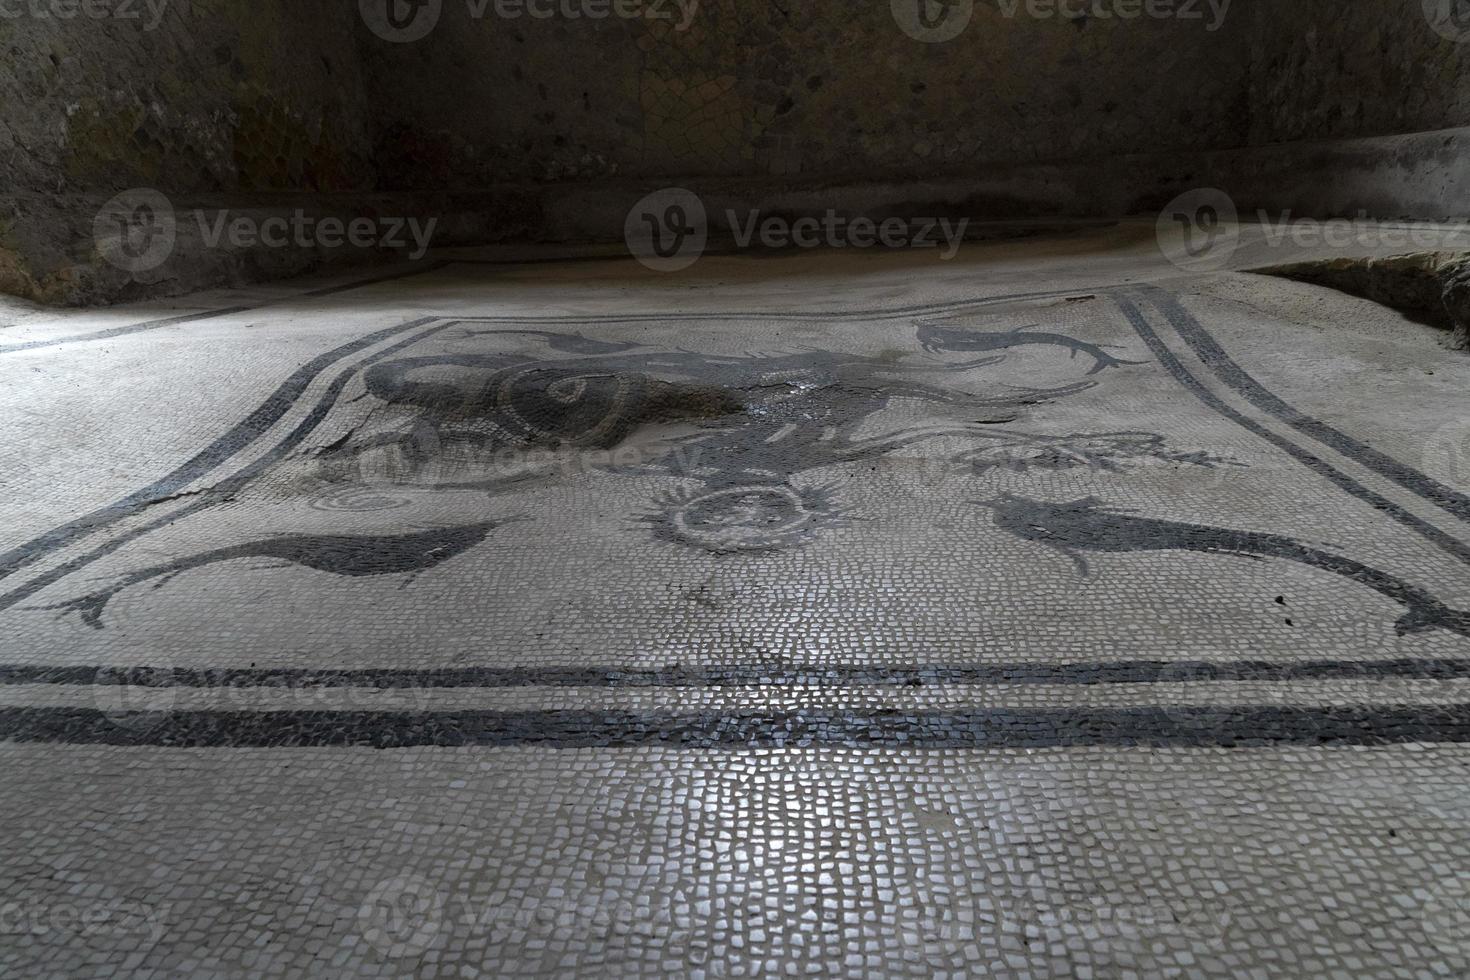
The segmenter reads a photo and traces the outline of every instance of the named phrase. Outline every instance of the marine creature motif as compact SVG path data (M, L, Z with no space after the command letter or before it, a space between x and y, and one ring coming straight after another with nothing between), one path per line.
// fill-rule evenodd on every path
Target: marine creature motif
M944 328L932 323L921 323L918 327L918 339L926 352L972 352L1003 351L1024 346L1055 346L1069 350L1072 360L1080 353L1093 359L1093 365L1087 374L1094 375L1110 368L1149 363L1145 361L1122 360L1107 352L1105 347L1062 334L1032 330L1033 325L1021 326L1009 331L978 331Z
M524 487L528 467L485 464L517 450L608 450L644 426L678 422L683 430L663 432L638 451L636 463L607 461L602 470L693 479L698 485L658 497L659 514L646 518L661 539L718 551L754 551L806 541L812 532L838 522L830 492L800 482L801 475L817 468L878 457L918 441L944 435L995 438L992 423L1013 418L1012 409L1088 390L1097 382L1084 380L1047 389L1009 385L993 396L927 384L932 375L963 374L1000 362L1001 357L983 357L941 366L820 350L774 355L714 355L654 349L544 360L509 354L454 354L390 360L373 366L364 375L368 392L386 404L416 410L409 431L361 435L331 449L322 462L324 472L353 455L388 450L392 465L375 467L380 472L432 474L437 488L501 490ZM954 420L866 437L856 435L865 423L895 400L907 398L947 407Z
M314 509L389 509L403 503L392 494L344 495L344 488L377 488L400 483L424 490L522 491L552 476L562 456L598 459L583 470L680 478L686 485L655 497L657 512L644 518L662 540L717 552L753 552L800 545L841 520L832 487L805 478L817 469L877 458L918 442L943 436L1004 439L994 424L1015 419L1017 409L1090 389L1098 383L1086 378L1044 389L991 380L991 393L973 392L983 380L972 372L1003 361L1003 356L967 358L946 364L819 350L772 354L707 354L533 330L486 330L487 351L398 356L368 364L360 374L365 395L379 402L363 423L309 455L313 478L332 503ZM152 579L160 587L184 571L239 558L267 558L342 575L416 574L479 543L497 524L493 522L396 536L283 535L220 548L128 574L107 588L46 608L78 613L92 628L102 628L105 608L119 592ZM871 419L899 398L921 401L943 409L933 424L868 433ZM497 335L531 337L556 354L538 357L494 348ZM631 457L606 453L643 428L650 432ZM934 383L947 376L964 376L964 389Z
M436 447L452 445L468 453L490 454L504 448L603 449L615 446L641 425L689 421L702 430L695 441L727 453L743 471L759 471L756 482L837 459L828 450L857 448L842 438L896 398L911 398L964 411L1014 408L1079 393L1096 385L1086 380L1043 390L1006 384L998 395L979 395L917 381L912 374L961 374L999 362L997 356L941 366L900 364L891 359L816 350L784 355L706 355L681 351L645 350L641 352L543 360L504 354L458 354L390 360L370 367L363 377L369 393L389 405L418 409L411 431L365 437L329 447L328 458L378 448L399 437L407 460L422 459ZM953 431L976 431L974 417L948 427ZM890 435L881 441L891 449L905 440Z
M1282 559L1330 572L1378 592L1408 609L1394 626L1401 636L1439 628L1470 638L1470 613L1451 609L1427 592L1391 574L1358 561L1315 548L1283 535L1223 528L1135 516L1124 510L1108 508L1095 496L1061 503L1039 501L1008 493L993 500L976 502L992 508L997 526L1013 535L1051 547L1069 556L1086 575L1088 565L1078 552L1124 553L1169 550L1181 550L1258 559Z
M501 520L400 535L372 536L284 535L207 551L176 561L131 572L109 587L65 602L38 608L80 613L82 620L95 629L102 629L102 615L109 602L128 587L156 579L155 590L181 573L213 564L247 558L268 558L342 576L353 577L410 574L405 586L421 573L483 542L490 532L509 521Z
M601 341L578 334L571 334L540 330L517 329L493 331L496 335L529 336L539 338L551 349L561 352L584 355L623 353L641 347L637 342L619 342ZM468 332L471 337L484 331Z
M995 468L1019 472L1089 468L1110 472L1121 472L1131 464L1148 459L1169 463L1213 469L1219 465L1241 466L1242 464L1202 451L1184 452L1171 449L1161 435L1145 432L1083 433L1060 436L1043 436L1006 432L996 433L997 442L963 453L958 460L970 463L978 474Z

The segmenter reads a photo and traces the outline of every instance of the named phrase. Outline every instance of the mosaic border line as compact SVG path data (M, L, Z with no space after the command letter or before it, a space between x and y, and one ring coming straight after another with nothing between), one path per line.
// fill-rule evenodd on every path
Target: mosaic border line
M1318 708L1255 707L1138 709L997 709L949 712L807 710L779 713L653 713L575 710L519 712L467 711L430 713L295 711L231 712L196 711L128 713L119 725L119 715L83 708L0 708L0 741L198 748L376 748L499 746L537 746L554 749L657 747L673 749L792 746L893 747L916 749L988 749L1108 746L1259 747L1287 745L1366 746L1426 742L1470 743L1470 704L1446 706Z
M1051 685L1122 685L1189 682L1286 681L1393 678L1432 680L1470 679L1470 659L1405 659L1378 661L1317 660L1305 662L1144 660L1089 663L919 664L914 665L772 666L753 664L655 668L515 668L365 669L126 667L0 665L0 686L37 685L94 686L134 686L144 688L314 688L433 689L543 687L592 688L712 688L742 686L807 687L1020 684Z

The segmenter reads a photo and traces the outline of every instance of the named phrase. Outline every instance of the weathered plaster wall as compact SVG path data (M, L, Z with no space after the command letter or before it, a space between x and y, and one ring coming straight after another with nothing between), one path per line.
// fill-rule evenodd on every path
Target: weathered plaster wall
M945 43L920 43L901 31L887 3L844 0L703 0L686 30L651 19L473 18L464 3L446 2L436 28L413 43L389 44L367 35L364 49L378 120L379 156L385 187L483 187L507 180L578 180L645 176L922 177L969 172L988 164L1099 156L1149 149L1219 147L1238 144L1247 127L1247 20L1230 18L1214 33L1202 21L1033 18L1023 12L1009 19L995 2L980 2L963 34Z
M926 45L900 31L889 4L820 0L791 4L757 0L702 0L682 31L671 21L640 19L499 18L492 0L477 20L466 3L446 0L434 30L411 44L388 44L364 32L383 187L483 188L507 181L578 181L642 177L925 178L985 173L991 166L1401 134L1470 125L1470 34L1448 38L1433 28L1421 0L1231 0L1221 19L1203 2L1201 20L1029 17L1026 1L977 0L969 26L954 40Z
M21 16L0 16L0 183L8 192L117 190L142 185L173 191L260 190L291 189L339 191L373 186L367 105L356 47L357 11L349 5L300 3L283 0L169 0L160 8L138 0L127 8L105 0L103 9L134 10L138 18L59 18L46 3L37 16L20 0Z
M703 0L685 31L651 19L473 18L464 3L446 2L435 28L413 43L391 44L364 33L383 187L480 189L518 182L577 188L584 216L531 221L531 231L553 237L565 224L615 229L617 184L682 183L726 193L719 181L752 180L735 193L753 199L828 201L834 186L880 188L885 208L968 208L976 218L1102 213L1155 206L1175 190L1208 184L1228 188L1244 206L1312 213L1436 218L1464 214L1470 118L1470 25L1456 38L1434 30L1421 0L1232 0L1214 31L1216 5L1199 3L1202 20L1030 17L1026 0L977 0L971 24L954 40L925 45L904 34L886 3ZM546 191L542 214L566 214ZM948 181L943 198L930 198L937 181Z
M142 279L98 262L90 224L102 201L122 188L158 187L182 206L288 213L431 215L441 223L436 245L493 240L618 239L626 206L650 189L677 181L723 201L759 202L795 213L822 207L996 218L1106 216L1154 207L1191 186L1225 186L1244 205L1334 215L1364 209L1379 217L1464 215L1470 207L1470 127L1470 111L1470 28L1461 42L1434 32L1417 0L1234 0L1218 23L1219 0L1191 1L1201 19L1030 16L1026 0L976 0L971 22L954 40L923 44L900 29L890 3L846 0L700 0L684 31L678 26L691 0L632 0L670 11L672 19L495 17L495 0L443 0L435 28L411 43L388 43L363 20L375 3L296 4L285 0L131 0L136 19L41 16L78 0L7 0L0 39L0 289L54 302L95 302L284 274L366 257L338 249L217 250L186 234L168 264ZM550 0L555 7L624 4L631 0ZM121 0L86 0L115 12Z
M180 243L166 265L140 279L99 259L92 221L109 196L141 186L162 192L182 212L201 194L245 204L251 195L284 192L314 194L371 190L375 182L366 88L358 55L358 16L354 6L269 0L88 0L8 0L0 16L0 290L46 301L76 303L182 291L217 282L299 271L321 262L321 256L280 249L269 255L244 257L203 247L187 221L180 222Z
M114 190L142 185L177 191L334 191L486 188L504 181L660 176L928 177L963 174L989 165L1400 133L1470 125L1470 46L1431 30L1420 0L1234 0L1219 31L1202 21L1035 18L981 1L963 34L945 43L922 44L901 32L887 4L821 0L782 5L763 0L703 0L681 32L675 20L472 17L468 3L448 1L433 32L411 44L388 44L363 27L355 5L170 0L152 8L138 0L135 18L0 17L0 185L9 192Z
M1260 143L1399 134L1470 125L1470 20L1462 35L1446 36L1433 28L1422 0L1257 0L1252 6L1249 143Z

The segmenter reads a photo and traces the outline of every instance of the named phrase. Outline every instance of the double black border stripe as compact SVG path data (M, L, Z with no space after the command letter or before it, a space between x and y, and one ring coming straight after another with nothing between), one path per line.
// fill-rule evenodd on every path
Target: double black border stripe
M253 413L180 468L154 484L92 514L58 528L0 556L0 579L75 541L136 514L185 488L257 440L285 415L315 379L340 360L390 338L438 320L434 317L426 317L374 333L319 357L298 370ZM338 376L305 419L269 452L183 508L171 512L152 523L109 540L105 544L0 597L0 611L11 606L155 528L218 503L299 444L327 414L336 396L354 373L351 369ZM443 321L375 354L366 364L394 353L449 325Z
M1268 390L1231 358L1203 325L1186 311L1174 296L1156 287L1145 287L1142 291L1204 364L1225 384L1258 409L1416 495L1438 506L1462 520L1470 521L1470 498L1421 472L1300 411Z
M1084 663L1018 663L967 665L900 665L766 666L755 664L628 669L602 667L391 669L257 669L0 665L0 685L134 686L148 688L314 688L425 689L548 687L581 688L655 688L911 686L1028 684L1033 685L1120 685L1160 683L1325 681L1361 679L1470 680L1470 659L1403 659L1372 661L1313 660L1296 663L1276 661L1236 661L1222 662L1143 660Z
M1281 436L1231 407L1198 380L1165 344L1135 303L1121 294L1116 299L1124 314L1158 361L1177 382L1213 411L1281 450L1343 491L1418 534L1443 551L1470 565L1470 546L1387 498L1375 492L1308 450Z
M430 713L295 711L227 712L200 711L111 714L83 708L0 708L0 741L192 748L378 748L494 746L537 746L556 749L654 747L681 749L789 746L893 747L907 749L991 749L1108 746L1240 747L1294 745L1385 745L1413 742L1460 743L1470 741L1470 705L1307 709L1280 707L1105 709L996 709L965 711L854 711L808 710L773 713L653 713L581 710L526 712L465 711Z

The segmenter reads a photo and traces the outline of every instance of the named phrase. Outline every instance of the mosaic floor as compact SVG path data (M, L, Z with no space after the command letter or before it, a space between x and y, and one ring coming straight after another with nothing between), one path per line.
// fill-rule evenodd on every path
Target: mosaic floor
M1437 332L1357 299L1235 272L1173 276L1128 241L1088 237L966 250L952 263L896 254L709 258L676 277L609 260L510 267L453 255L407 273L213 293L160 307L71 314L0 308L3 536L0 540L0 820L13 844L0 858L0 971L13 976L1405 976L1466 976L1470 952L1470 359L1441 349Z

